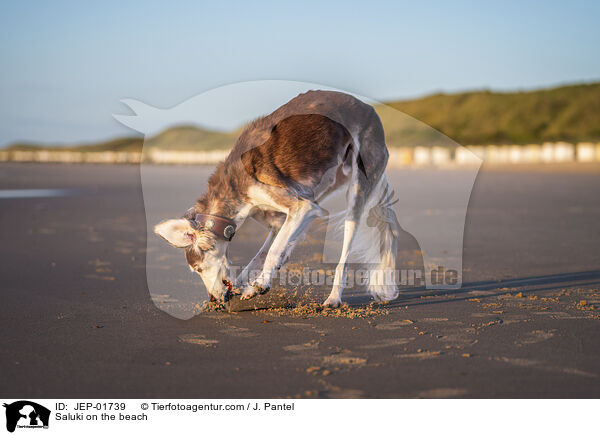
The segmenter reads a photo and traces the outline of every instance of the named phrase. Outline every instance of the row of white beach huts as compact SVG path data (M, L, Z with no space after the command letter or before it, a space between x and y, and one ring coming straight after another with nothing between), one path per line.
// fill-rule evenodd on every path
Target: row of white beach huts
M574 144L564 142L522 145L494 145L458 147L454 149L443 147L415 147L410 149L390 148L390 165L399 166L408 164L419 165L445 165L456 164L460 165L477 164L482 161L493 164L525 164L548 163L583 162L600 162L600 143L585 142Z
M494 145L457 147L453 149L445 147L391 147L389 165L393 167L414 166L474 165L484 161L489 164L533 164L537 163L600 162L600 143L589 142L574 144L562 142L537 145ZM73 163L134 164L141 162L159 164L214 164L224 160L229 152L228 150L199 151L172 151L151 149L144 152L115 152L111 151L95 152L81 152L64 150L0 150L0 161L25 162Z

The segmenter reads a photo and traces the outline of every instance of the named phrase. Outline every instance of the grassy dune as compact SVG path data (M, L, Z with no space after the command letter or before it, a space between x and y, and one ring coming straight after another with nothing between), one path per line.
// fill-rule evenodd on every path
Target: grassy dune
M215 150L231 148L237 136L237 132L224 133L187 125L174 127L166 130L157 135L146 140L146 146L163 150ZM25 143L16 143L7 148L7 150L33 151L38 150L61 150L97 152L102 151L141 151L145 139L138 137L125 137L97 143L72 146L47 146Z
M440 131L460 144L513 144L540 143L548 141L596 141L600 139L600 83L566 86L544 90L524 92L499 93L486 91L470 92L449 95L438 94L415 100L387 103L392 107L405 113ZM395 142L395 137L408 132L389 124L391 141Z

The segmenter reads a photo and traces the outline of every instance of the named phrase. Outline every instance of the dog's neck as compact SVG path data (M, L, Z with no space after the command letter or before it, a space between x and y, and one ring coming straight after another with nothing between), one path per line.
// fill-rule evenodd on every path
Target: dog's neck
M195 213L211 215L231 219L236 225L239 228L248 216L250 211L250 205L243 202L229 199L220 198L221 197L208 194L198 199L195 208L194 206Z
M240 227L248 216L252 207L243 199L243 188L245 184L241 179L240 172L229 167L221 163L209 179L207 192L197 200L195 207L195 212L205 214L219 216L233 220L238 228Z

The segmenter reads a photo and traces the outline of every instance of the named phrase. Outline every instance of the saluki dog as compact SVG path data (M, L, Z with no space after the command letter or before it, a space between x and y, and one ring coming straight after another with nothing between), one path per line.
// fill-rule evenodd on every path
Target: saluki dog
M362 252L361 260L371 269L388 273L395 270L399 227L393 208L392 193L384 172L388 159L382 124L373 107L348 94L329 91L309 91L294 98L270 114L249 124L238 138L231 152L210 177L207 191L181 218L162 221L153 230L172 245L183 249L190 268L200 275L212 300L224 302L235 292L247 299L269 290L274 273L286 262L299 239L316 218L324 218L328 215L319 204L332 193L339 191L346 193L342 247L330 294L323 305L339 307L346 276L346 264L351 252ZM227 256L228 244L238 228L250 217L265 225L270 231L261 249L236 280L230 277L230 263ZM369 282L368 290L376 300L390 300L399 296L396 283ZM251 270L260 271L252 282L247 279Z

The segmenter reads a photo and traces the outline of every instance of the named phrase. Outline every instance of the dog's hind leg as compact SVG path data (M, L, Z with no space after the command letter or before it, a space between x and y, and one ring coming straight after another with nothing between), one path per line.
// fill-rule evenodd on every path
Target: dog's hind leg
M344 235L342 251L340 257L340 259L336 268L332 289L330 294L323 305L338 308L341 304L341 298L346 279L346 268L345 268L348 257L350 253L351 245L355 235L357 224L354 219L346 219L344 223Z
M336 268L331 292L323 305L333 307L339 307L342 303L341 298L345 284L346 278L346 263L352 248L352 244L355 238L358 226L361 219L365 201L364 174L360 171L357 162L353 166L352 178L347 193L347 201L346 216L344 224L344 234L342 250L338 264Z
M369 293L378 301L389 301L398 297L399 291L396 273L396 262L398 246L398 239L400 228L393 206L396 201L393 192L384 174L371 196L376 202L368 201L368 216L363 223L364 234L374 240L379 240L378 255L367 256L366 261L369 265Z

